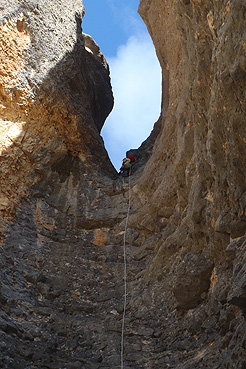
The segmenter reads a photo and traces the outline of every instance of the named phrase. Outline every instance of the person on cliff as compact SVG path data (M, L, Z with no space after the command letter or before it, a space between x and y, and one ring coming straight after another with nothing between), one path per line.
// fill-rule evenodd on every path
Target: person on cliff
M132 163L136 162L135 161L135 157L133 156L127 156L127 157L123 159L122 166L121 166L119 174L124 174L125 172L127 176L129 176L131 169Z

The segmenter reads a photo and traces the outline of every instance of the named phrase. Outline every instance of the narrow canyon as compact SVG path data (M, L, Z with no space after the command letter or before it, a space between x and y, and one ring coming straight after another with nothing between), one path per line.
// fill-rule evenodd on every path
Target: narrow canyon
M127 269L127 299L124 332L124 369L246 369L246 82L246 0L141 0L138 11L146 25L153 41L162 70L163 81L161 114L150 135L139 148L130 148L136 159L130 178L120 178L109 158L99 131L113 108L114 100L111 87L109 66L98 45L90 36L82 33L84 9L81 0L2 0L0 6L0 214L0 369L80 369L121 368L122 321L124 309L124 243L126 247Z

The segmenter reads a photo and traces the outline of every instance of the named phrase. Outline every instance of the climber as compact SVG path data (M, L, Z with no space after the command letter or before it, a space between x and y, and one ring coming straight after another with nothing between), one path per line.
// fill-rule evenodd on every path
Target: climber
M123 174L125 171L128 177L129 176L131 168L132 163L136 162L135 161L135 157L133 156L127 156L127 157L123 159L123 162L121 167L120 170L119 174Z

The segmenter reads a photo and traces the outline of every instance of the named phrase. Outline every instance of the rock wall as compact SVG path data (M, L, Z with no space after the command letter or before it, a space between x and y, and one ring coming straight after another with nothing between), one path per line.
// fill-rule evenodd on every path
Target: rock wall
M1 29L3 36L1 40L1 63L0 82L1 104L1 132L2 136L1 147L2 156L1 195L3 211L7 217L11 217L14 210L28 187L42 176L43 172L67 152L79 157L86 163L98 161L99 163L108 162L107 155L99 135L102 124L113 107L113 98L109 78L108 68L105 62L100 62L85 49L81 30L82 10L81 1L75 1L66 4L61 1L57 4L47 1L37 1L33 0L18 5L14 2L7 2L1 11ZM96 83L104 85L104 92L100 90ZM113 167L108 164L108 171L114 173ZM96 73L101 77L100 83Z
M127 255L127 306L124 336L124 368L236 368L245 369L245 308L246 304L245 233L246 214L245 179L245 88L246 80L245 31L246 7L243 0L226 1L192 0L140 0L139 12L150 31L163 72L163 91L162 114L149 139L134 153L138 159L130 178L119 179L107 156L99 131L113 104L108 66L96 43L81 31L83 8L79 0L41 1L30 0L19 3L10 0L0 7L1 47L0 85L1 133L1 209L0 362L1 368L120 368L120 356L124 284L123 245L129 198L131 194L131 209L126 233Z
M246 74L245 41L245 4L241 1L148 1L141 0L139 9L152 37L163 72L164 97L162 116L162 130L156 142L152 156L145 168L142 177L134 188L136 203L141 203L141 208L130 219L132 228L147 228L152 238L153 257L143 277L143 283L152 285L145 289L147 296L152 295L151 309L159 304L165 312L165 322L162 309L159 320L165 332L161 339L166 342L166 347L159 356L158 367L188 368L245 367L245 295L244 288L246 275L242 260L245 256L245 172L245 94ZM141 299L136 297L137 305L142 306ZM133 297L132 304L136 304Z

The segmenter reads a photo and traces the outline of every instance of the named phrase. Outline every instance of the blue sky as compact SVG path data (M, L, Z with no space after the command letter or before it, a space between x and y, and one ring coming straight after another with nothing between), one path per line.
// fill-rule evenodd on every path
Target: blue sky
M86 11L82 24L83 32L90 34L99 45L109 64L115 103L113 111L107 119L102 130L101 134L104 140L106 148L113 164L118 170L127 150L134 148L138 148L142 142L147 138L151 131L154 124L159 117L161 104L161 73L159 63L156 57L154 47L148 33L145 25L137 12L139 0L82 0Z

